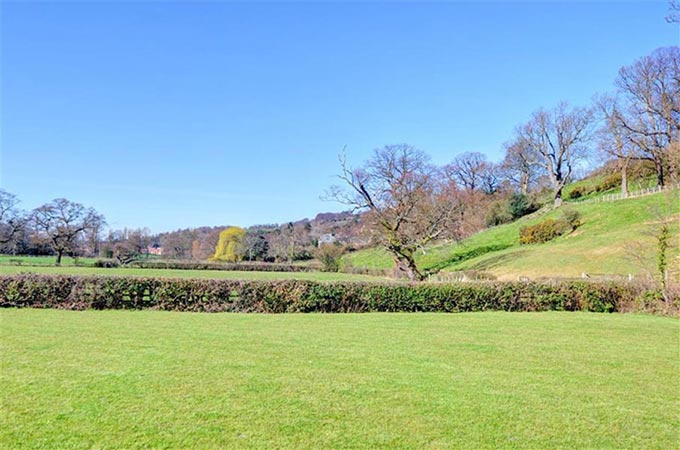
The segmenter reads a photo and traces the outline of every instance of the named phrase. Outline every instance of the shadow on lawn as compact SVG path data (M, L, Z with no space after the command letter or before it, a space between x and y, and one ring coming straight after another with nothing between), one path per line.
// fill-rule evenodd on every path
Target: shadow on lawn
M507 254L492 256L482 261L471 266L470 268L476 270L488 270L503 265L508 262L515 260L523 255L528 251L525 250L518 250L518 251Z
M467 260L475 258L488 253L499 251L512 247L512 244L497 244L493 245L490 245L478 247L456 253L450 257L439 262L427 268L427 273L432 275L453 264L463 262ZM505 255L500 255L496 258L501 258ZM486 260L485 262L482 264L486 264Z

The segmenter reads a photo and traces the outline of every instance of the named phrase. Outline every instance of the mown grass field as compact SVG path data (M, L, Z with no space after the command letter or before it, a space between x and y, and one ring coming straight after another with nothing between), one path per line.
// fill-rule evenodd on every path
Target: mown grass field
M53 274L90 275L119 276L159 277L188 278L230 279L245 280L284 280L291 279L321 281L385 281L387 278L341 273L319 272L269 272L247 271L205 270L159 269L127 268L106 268L63 266L0 266L0 276L4 274L30 273Z
M575 204L570 206L581 213L583 223L574 233L560 237L546 244L519 245L519 230L522 226L534 224L549 218L558 219L562 213L560 209L538 216L529 216L512 223L491 228L474 235L459 244L454 243L435 245L418 254L416 260L423 268L447 271L470 270L481 270L493 273L500 279L515 279L521 275L532 277L578 277L584 272L598 274L639 274L655 267L655 243L653 235L654 224L657 220L657 211L668 211L680 218L680 196L677 190L669 194L665 193L612 202ZM392 258L382 249L369 249L346 255L345 260L354 266L381 269L392 267ZM668 253L672 267L679 267L680 246L675 241ZM675 220L673 234L678 240L680 221ZM632 253L637 253L645 262L639 261ZM642 251L635 252L634 247L639 247Z
M8 265L31 266L37 265L42 266L54 266L55 262L55 256L36 256L14 255L0 255L0 265ZM62 261L62 266L92 266L97 259L98 258L79 258L75 259L70 257L64 257Z
M676 448L680 429L679 320L652 316L575 313L537 313L260 315L171 313L152 311L103 311L15 310L0 310L1 405L0 440L4 448L586 448Z

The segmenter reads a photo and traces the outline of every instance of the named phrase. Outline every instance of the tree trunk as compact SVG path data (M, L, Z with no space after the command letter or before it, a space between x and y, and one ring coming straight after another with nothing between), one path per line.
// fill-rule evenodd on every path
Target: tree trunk
M520 184L520 193L523 195L527 195L528 193L528 185L529 183L528 176L522 176L522 178Z
M398 277L406 276L410 281L420 281L424 279L424 277L418 269L412 256L399 254L394 256L395 266L395 272Z
M563 202L562 199L562 193L563 187L558 187L554 192L554 207L556 207L556 208L561 206Z
M60 266L61 265L62 255L63 255L63 251L57 251L57 255L55 264L56 266Z
M664 163L662 159L660 158L655 158L654 163L656 173L657 177L657 186L662 187L665 185L664 168Z
M622 197L626 198L628 196L627 175L628 161L625 161L622 166L621 173L622 180L621 183L621 187Z

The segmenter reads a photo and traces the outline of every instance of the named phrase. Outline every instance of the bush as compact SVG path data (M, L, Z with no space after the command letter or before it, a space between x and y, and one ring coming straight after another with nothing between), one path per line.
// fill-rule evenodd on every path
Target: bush
M617 172L604 176L602 180L595 186L594 186L593 190L599 193L607 191L618 187L621 185L622 179L621 174Z
M519 231L519 240L521 245L530 244L538 244L547 242L554 239L559 236L573 231L581 225L581 214L576 210L566 206L562 211L562 217L560 220L548 219L534 225L521 227Z
M344 252L344 247L336 244L322 244L316 249L315 254L316 259L321 263L325 272L338 272L340 267L340 260Z
M586 186L576 186L569 192L568 197L571 199L577 199L587 195L591 192Z
M538 208L525 194L515 193L509 198L508 203L508 210L512 218L513 219L517 219L531 213L536 211Z
M539 209L538 205L533 202L528 196L520 193L515 193L506 200L502 200L496 201L490 204L485 217L485 222L487 227L495 226L511 222L526 215L534 212Z
M564 207L562 214L562 219L568 227L570 231L576 230L581 224L581 214L576 210L572 208L568 207Z
M503 201L497 201L490 204L485 218L485 222L487 227L495 226L510 222L512 221L513 217L511 213L509 212L507 203Z
M552 219L548 219L534 225L521 227L519 233L520 233L519 240L521 245L530 244L538 244L547 242L559 236L562 232L562 227L560 223Z
M115 268L120 266L120 264L117 260L113 259L99 259L94 261L93 265L94 267L103 268Z
M642 294L637 285L580 281L552 283L492 282L476 282L449 284L418 284L338 282L329 283L295 280L273 281L253 281L123 277L19 274L0 277L0 306L71 309L149 309L206 312L248 312L271 313L296 312L370 312L374 311L429 312L456 312L494 310L514 311L579 310L601 312L628 310Z

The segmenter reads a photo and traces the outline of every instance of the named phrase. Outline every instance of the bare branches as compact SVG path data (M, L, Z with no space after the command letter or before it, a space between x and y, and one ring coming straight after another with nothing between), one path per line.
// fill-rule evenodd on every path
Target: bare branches
M562 199L562 190L570 178L577 164L588 155L588 145L592 137L593 112L586 108L569 108L566 103L560 103L557 107L551 110L538 110L532 116L531 120L517 129L517 141L526 147L526 151L537 156L537 161L548 174L553 188L555 206L561 205Z
M105 221L104 217L91 208L87 208L80 204L61 198L39 207L34 210L31 216L31 221L37 232L48 241L57 255L56 263L58 266L64 253L75 251L79 239L83 237L89 232L99 232Z
M351 169L347 166L345 157L341 157L341 173L339 177L344 183L344 189L338 186L331 188L327 197L359 210L366 211L365 217L378 241L393 255L398 272L414 280L423 278L422 273L414 261L414 254L421 247L455 229L452 223L457 217L455 203L439 170L429 163L429 159L425 153L410 146L402 144L387 146L376 150L371 158L359 169Z
M17 207L19 201L15 195L3 190L0 190L0 245L4 245L14 241L24 227L26 222L24 215Z
M509 181L517 185L521 194L526 195L530 187L538 178L541 174L541 166L539 163L539 155L533 150L531 146L520 137L516 137L515 140L505 144L505 157L501 165L505 175Z
M455 157L452 162L443 168L448 178L456 183L456 185L470 192L472 192L480 188L483 182L484 173L488 164L485 154L475 152L466 152Z
M632 158L643 159L653 161L657 175L658 186L664 186L668 150L674 143L680 141L680 47L667 47L655 50L652 54L639 59L631 65L623 67L619 72L616 82L620 100L609 113L610 128L615 129L624 141L630 143L633 147Z

